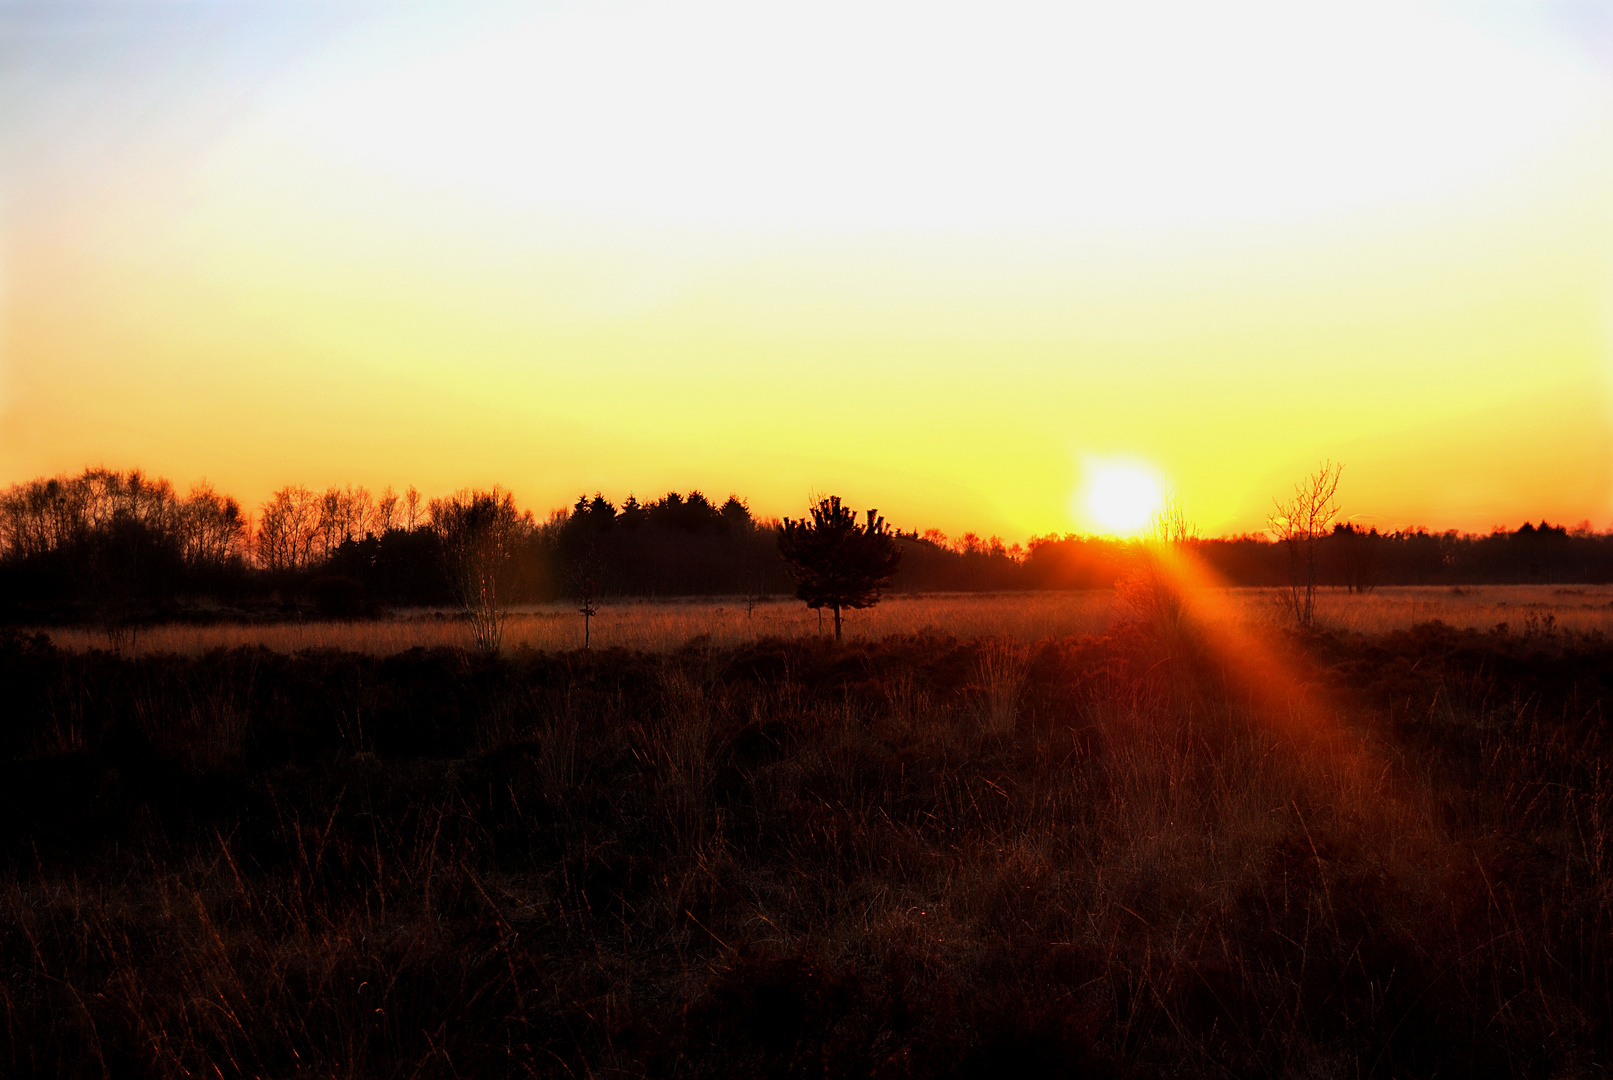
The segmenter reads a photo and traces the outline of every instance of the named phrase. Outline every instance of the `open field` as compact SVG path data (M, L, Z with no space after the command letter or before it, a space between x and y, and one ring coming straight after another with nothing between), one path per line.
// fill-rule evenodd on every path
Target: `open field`
M1319 621L1324 627L1367 633L1379 633L1436 620L1456 628L1488 630L1505 623L1510 633L1544 632L1551 629L1613 633L1613 585L1493 585L1450 587L1385 587L1361 596L1325 589L1319 596ZM1251 601L1250 609L1259 608L1261 601ZM1269 590L1248 590L1270 596Z
M802 639L657 652L282 653L253 649L164 658L61 652L32 639L0 639L8 706L0 758L0 1074L20 1076L655 1076L1570 1077L1600 1075L1613 1052L1613 753L1602 719L1613 704L1613 650L1599 637L1461 632L1429 625L1388 635L1298 637L1226 626L1200 637L1129 623L1104 636L1022 643L923 636L847 643Z
M846 634L857 639L878 639L893 635L940 631L960 636L999 636L1027 640L1099 632L1113 620L1116 606L1111 592L1095 592L891 596L873 609L846 614ZM426 611L373 620L158 625L141 631L122 645L135 653L173 652L190 655L221 647L260 645L291 653L308 648L339 648L384 656L413 647L471 647L469 624L449 612ZM795 599L774 598L752 603L741 597L601 602L592 627L593 646L668 651L701 637L716 645L735 645L771 637L792 638L829 634L828 623ZM572 604L521 606L510 614L504 633L505 647L568 651L583 645L583 621ZM105 631L83 628L52 628L48 632L61 647L78 650L109 647Z
M1363 595L1324 589L1319 596L1319 622L1325 627L1377 634L1437 619L1453 627L1488 630L1504 622L1514 634L1550 629L1613 632L1613 586L1470 586L1466 587L1388 587ZM893 595L871 610L848 613L846 634L854 639L879 640L892 635L939 633L966 639L989 636L1027 642L1104 631L1117 620L1134 615L1109 591ZM467 623L444 612L416 612L380 620L159 625L141 630L116 644L136 654L168 652L191 655L215 649L259 644L284 653L313 648L337 648L385 656L413 647L468 647L472 641ZM793 599L776 598L751 604L741 598L603 602L592 629L594 646L657 650L676 649L699 637L722 647L770 638L822 635L818 616ZM505 646L564 651L582 645L582 619L569 604L556 604L518 609L507 622ZM1253 625L1276 626L1284 622L1279 589L1219 589L1220 607ZM112 645L104 630L59 627L46 631L60 647L77 651Z

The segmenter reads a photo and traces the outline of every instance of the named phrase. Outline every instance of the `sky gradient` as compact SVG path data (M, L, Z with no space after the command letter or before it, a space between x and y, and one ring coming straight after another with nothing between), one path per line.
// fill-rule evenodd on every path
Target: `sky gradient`
M814 490L877 506L899 527L1025 536L1086 529L1081 486L1103 463L1136 462L1175 487L1205 533L1261 528L1272 500L1323 458L1342 461L1344 513L1364 524L1483 530L1532 518L1613 528L1613 19L1590 3L1142 5L587 5L429 8L237 3L0 6L0 483L100 464L210 482L253 505L283 483L417 486L429 493L500 482L540 514L585 490L650 498L670 489L742 494L761 515L798 514Z

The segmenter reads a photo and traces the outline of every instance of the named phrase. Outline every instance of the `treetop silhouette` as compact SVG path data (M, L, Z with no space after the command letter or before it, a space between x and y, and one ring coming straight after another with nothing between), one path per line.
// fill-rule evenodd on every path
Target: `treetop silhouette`
M452 555L470 523L450 513L439 516L416 488L372 494L360 485L334 485L320 492L292 484L272 494L249 519L239 503L201 482L182 495L167 480L139 472L94 468L0 487L0 627L302 617L307 610L342 618L409 608L465 605L465 563ZM844 571L787 564L777 522L755 516L737 494L718 500L690 490L651 499L587 492L540 523L524 512L507 551L489 564L493 604L475 607L494 616L510 602L549 602L569 597L580 567L588 566L599 598L741 595L752 612L759 597L796 593L821 611L835 602L823 583ZM1483 534L1378 528L1336 519L1327 476L1309 477L1275 515L1273 534L1185 539L1198 558L1231 585L1281 588L1302 618L1307 594L1331 586L1363 593L1379 586L1613 582L1613 532L1540 520ZM936 530L903 532L892 527L887 538L901 554L901 567L887 587L912 592L1101 589L1115 586L1132 564L1131 542L1072 534L1034 537L1023 547L969 533L951 539ZM887 534L883 523L825 499L817 511L851 529ZM840 610L876 599L884 584L865 597L843 590ZM822 537L796 537L801 544L834 546L832 521ZM817 527L811 514L791 531Z

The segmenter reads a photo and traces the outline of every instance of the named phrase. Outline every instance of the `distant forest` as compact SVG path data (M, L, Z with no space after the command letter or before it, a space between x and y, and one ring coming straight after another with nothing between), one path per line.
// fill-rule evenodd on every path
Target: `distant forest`
M278 491L253 514L204 483L180 496L168 481L133 472L90 469L78 476L40 479L14 485L0 494L0 620L13 624L258 617L358 617L396 608L446 606L453 602L434 527L449 501L350 486L315 492L295 485ZM515 554L517 601L563 600L587 589L600 597L775 596L794 590L777 547L777 521L754 518L745 501L732 495L720 504L695 491L641 502L629 495L619 506L596 492L541 520L523 515ZM1483 535L1402 531L1383 533L1340 524L1321 540L1323 583L1362 592L1384 585L1613 582L1613 535L1541 522ZM954 539L932 530L895 533L903 558L893 586L897 592L1097 589L1113 586L1134 544L1110 538L1054 534L1011 545L970 533ZM1287 585L1288 550L1264 536L1250 535L1189 541L1200 557L1233 585Z

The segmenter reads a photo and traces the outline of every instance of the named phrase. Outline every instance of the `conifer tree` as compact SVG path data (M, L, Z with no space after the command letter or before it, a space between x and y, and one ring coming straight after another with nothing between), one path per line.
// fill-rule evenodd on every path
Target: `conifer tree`
M899 565L900 551L878 510L867 510L865 521L859 525L855 512L844 506L838 496L822 498L810 508L810 520L785 518L778 528L778 547L797 586L796 595L812 609L831 609L837 642L842 638L842 609L864 609L877 603Z

